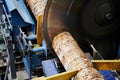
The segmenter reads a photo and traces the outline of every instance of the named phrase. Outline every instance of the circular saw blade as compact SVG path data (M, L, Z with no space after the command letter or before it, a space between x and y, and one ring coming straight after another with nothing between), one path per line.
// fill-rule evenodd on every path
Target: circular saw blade
M102 52L102 53L104 57L104 53L106 59L112 57L108 54L113 54L112 56L116 56L116 53L114 49L116 49L116 45L112 44L115 43L116 43L116 40L119 35L118 36L119 28L119 23L120 15L119 17L120 10L119 5L120 1L118 0L58 0L48 0L48 2L44 13L43 22L43 34L46 41L47 42L49 47L51 47L53 38L58 34L65 31L69 31L78 43L82 50L86 52L91 51L91 49L87 41L88 40L89 40L96 46L98 51ZM111 46L107 48L105 48L101 50L99 47L103 47L104 46L104 38L106 38L106 41L110 39L110 41L114 41L115 42L111 42L107 43L111 44ZM103 45L99 45L99 43L103 43ZM108 56L106 58L106 53ZM107 45L106 43L105 45ZM114 38L116 39L113 39Z

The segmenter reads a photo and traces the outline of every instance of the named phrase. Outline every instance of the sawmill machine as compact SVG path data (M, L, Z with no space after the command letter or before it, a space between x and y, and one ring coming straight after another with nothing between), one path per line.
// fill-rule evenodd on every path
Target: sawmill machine
M19 79L19 75L16 73L25 69L28 76L28 80L34 79L32 80L93 80L120 80L120 74L119 76L120 68L120 36L119 32L120 28L120 0L0 0L0 75L4 77L0 79L8 80L6 79L14 80ZM10 78L7 77L10 73Z

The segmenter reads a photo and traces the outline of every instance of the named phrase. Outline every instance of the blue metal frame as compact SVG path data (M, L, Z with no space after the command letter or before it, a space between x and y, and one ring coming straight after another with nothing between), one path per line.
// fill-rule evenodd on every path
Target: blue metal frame
M52 60L48 60L42 61L42 63L43 71L45 76L51 76L59 73L54 62L54 59L50 59Z
M42 44L43 45L37 48L33 48L32 50L35 54L35 52L39 52L44 51L44 54L47 58L47 46L45 41L43 39Z
M105 80L115 80L115 76L112 71L108 70L100 70L100 72L99 70L100 74L102 74Z
M35 25L35 24L26 6L25 5L24 1L22 0L4 0L4 1L6 5L6 7L9 13L11 14L12 18L12 24L13 26L17 26L21 27L26 26L30 24Z
M26 47L27 46L28 46L27 40L28 41L34 40L36 39L36 35L35 33L36 27L34 22L24 2L24 0L3 0L3 2L7 11L7 15L8 13L11 17L12 30L11 31L13 38L13 39L15 46L15 50L18 51L19 51L19 47L20 47L18 43L16 42L17 40L16 36L20 36L21 40L20 39L23 48L24 48L25 51L26 49L26 54L22 56L23 60L26 70L28 73L29 77L31 77L31 72L36 66L40 66L41 65L41 61L42 61L39 54L35 54L37 52L41 52L42 51L47 58L47 49L46 45L47 46L45 41L43 40L42 44L43 45L37 48L33 48L32 51L34 54L30 54L32 53L30 52L31 50ZM33 34L29 36L27 36L25 35L23 31L22 33L22 27L24 30L24 26L28 31L29 32Z

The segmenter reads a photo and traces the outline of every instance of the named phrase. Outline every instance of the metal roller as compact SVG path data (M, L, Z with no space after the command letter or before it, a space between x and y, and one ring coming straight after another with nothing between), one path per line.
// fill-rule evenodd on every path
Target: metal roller
M103 78L95 68L93 68L93 66L89 59L85 56L84 52L80 49L77 43L68 32L63 32L61 33L56 36L55 37L53 40L52 44L53 48L55 51L60 60L67 71L72 70L79 70L79 71L75 77L75 80L104 80Z

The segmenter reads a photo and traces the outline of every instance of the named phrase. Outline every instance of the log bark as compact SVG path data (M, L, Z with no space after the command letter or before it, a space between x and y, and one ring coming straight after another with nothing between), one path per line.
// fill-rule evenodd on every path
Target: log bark
M75 80L104 80L102 75L100 75L98 71L95 69L90 61L85 55L84 53L80 48L77 43L72 37L70 33L66 32L63 32L54 37L52 44L53 48L60 60L63 65L67 71L72 70L77 70L75 69L79 70L79 71L75 77Z
M34 15L36 19L37 19L39 15L43 15L44 11L47 1L48 0L26 0L26 2L32 11L32 12Z

